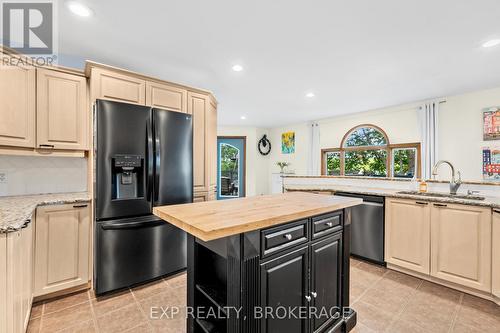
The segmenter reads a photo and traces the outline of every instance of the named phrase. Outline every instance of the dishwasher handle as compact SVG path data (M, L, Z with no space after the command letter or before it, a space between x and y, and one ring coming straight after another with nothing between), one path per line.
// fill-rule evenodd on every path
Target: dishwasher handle
M363 201L362 205L370 206L383 207L384 207L384 204L383 203L371 202L367 201Z

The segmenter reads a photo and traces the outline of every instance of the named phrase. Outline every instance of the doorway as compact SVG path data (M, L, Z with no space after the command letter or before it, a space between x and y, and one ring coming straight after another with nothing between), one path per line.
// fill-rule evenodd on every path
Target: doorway
M246 141L246 137L242 136L219 136L217 139L217 200L221 200L241 197L245 197L245 192Z

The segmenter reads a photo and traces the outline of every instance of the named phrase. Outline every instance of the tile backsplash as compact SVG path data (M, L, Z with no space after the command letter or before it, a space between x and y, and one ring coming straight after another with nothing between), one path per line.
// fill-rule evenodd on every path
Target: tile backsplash
M5 175L0 181L0 196L51 193L76 192L87 191L87 160L84 158L62 157L50 157L44 156L40 157L22 156L0 156L0 175Z

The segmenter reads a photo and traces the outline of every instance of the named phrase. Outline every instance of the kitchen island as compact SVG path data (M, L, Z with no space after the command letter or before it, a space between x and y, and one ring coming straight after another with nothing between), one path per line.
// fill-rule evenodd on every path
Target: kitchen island
M350 207L360 204L361 199L319 195L299 192L190 204L155 207L154 214L188 233L187 256L188 260L187 313L187 332L226 332L230 333L249 332L273 333L286 332L349 332L356 324L356 313L349 309L349 281Z

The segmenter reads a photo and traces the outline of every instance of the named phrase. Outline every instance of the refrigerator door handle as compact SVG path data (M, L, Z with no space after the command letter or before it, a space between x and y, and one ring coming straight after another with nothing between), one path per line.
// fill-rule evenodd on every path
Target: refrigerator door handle
M156 117L154 117L154 127L155 149L155 163L154 186L154 202L155 204L158 200L159 196L159 183L160 179L161 161L161 146L160 133L158 127L158 122Z
M152 181L153 183L153 144L151 120L150 118L147 123L146 131L147 133L147 138L146 136L147 144L147 167L146 165L147 171L146 196L148 201L151 201L151 198L153 190Z
M126 223L104 225L100 227L104 230L114 230L133 229L149 227L154 227L162 225L163 225L167 222L161 221L155 221L153 222L146 222Z

